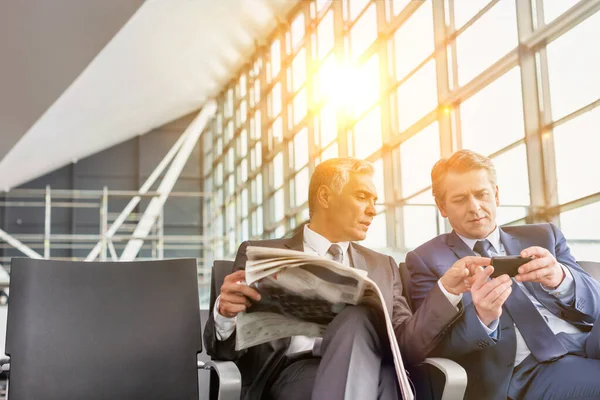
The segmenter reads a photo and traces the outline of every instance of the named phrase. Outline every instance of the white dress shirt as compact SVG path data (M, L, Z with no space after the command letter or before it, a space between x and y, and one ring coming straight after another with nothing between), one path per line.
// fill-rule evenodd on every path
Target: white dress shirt
M327 239L309 228L307 223L303 231L303 238L304 252L332 259L334 257L328 251L332 243ZM228 339L235 330L236 317L228 318L219 314L219 296L216 301L213 312L217 339L223 341ZM303 336L293 336L289 347L286 354L294 354L306 351L312 351L315 339L316 338ZM348 254L348 249L351 242L339 242L338 244L342 249L342 263L349 267L353 267L352 262ZM454 295L445 290L442 284L438 281L440 288L452 305L456 308L462 299L462 295Z
M513 284L518 284L532 302L545 320L553 333L565 332L569 334L578 333L582 331L572 324L556 316L534 297L523 283L513 280ZM559 264L565 273L565 277L559 286L555 289L547 288L541 285L542 289L567 304L572 303L575 295L575 289L574 280L570 270L565 265ZM521 363L530 353L530 351L523 337L515 324L515 329L517 346L515 360L515 366ZM499 228L497 227L487 238L493 247L489 250L493 256L502 256L506 255L506 251L500 240L500 235ZM498 335L499 319L495 319L488 327L480 321L483 327L490 337L496 339ZM466 245L473 249L477 241L482 239L471 239L458 235Z

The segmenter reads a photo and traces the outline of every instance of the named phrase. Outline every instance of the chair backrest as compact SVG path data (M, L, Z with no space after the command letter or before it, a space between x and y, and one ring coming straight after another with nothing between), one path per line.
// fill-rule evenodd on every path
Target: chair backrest
M578 261L577 263L587 272L594 278L599 281L600 281L600 262L586 261Z
M213 264L211 279L210 302L210 306L209 310L212 310L214 308L214 304L220 292L220 290L226 276L232 273L234 261L220 260L215 260Z
M412 297L410 283L410 274L406 266L406 262L400 262L399 267L400 274L403 290L403 294L412 310L414 311L414 306L412 302Z
M196 261L191 259L121 263L113 262L77 262L25 259L21 258L12 260L6 343L6 351L11 357L11 364L9 396L11 400L32 399L90 400L103 399L198 399L197 354L201 349L201 336Z

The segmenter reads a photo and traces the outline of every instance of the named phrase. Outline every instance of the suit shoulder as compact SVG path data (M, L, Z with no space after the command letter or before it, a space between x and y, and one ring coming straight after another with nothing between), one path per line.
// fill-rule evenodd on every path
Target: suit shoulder
M274 239L256 240L246 241L247 245L246 246L266 247L279 248L283 248L289 239L284 238L280 238L278 239Z
M437 236L421 245L411 251L420 255L429 254L434 250L438 249L443 246L447 246L447 240L450 233L446 233Z
M515 236L522 235L529 236L554 234L554 232L560 230L554 224L550 223L539 223L535 224L528 224L502 227L502 230L510 234L517 235Z
M366 255L378 257L393 258L389 255L373 250L369 248L353 242L352 245L354 249Z

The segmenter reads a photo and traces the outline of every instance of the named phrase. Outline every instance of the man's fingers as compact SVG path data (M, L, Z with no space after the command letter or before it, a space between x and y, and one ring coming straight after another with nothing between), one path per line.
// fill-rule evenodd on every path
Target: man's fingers
M515 279L520 282L524 282L537 281L543 278L552 274L552 269L549 267L545 267L543 268L537 269L531 272L523 274L515 275Z
M518 271L520 274L524 274L538 269L543 268L550 264L551 260L546 257L541 257L543 258L538 258L526 263L519 267Z
M512 286L508 286L492 303L496 306L502 306L506 301L512 292Z
M523 257L530 257L539 258L543 257L549 253L547 249L537 246L532 246L521 251L520 256Z
M485 283L489 277L493 272L494 268L491 266L489 266L485 268L486 269L480 268L475 274L475 278L472 285L472 290L478 291Z
M237 271L232 273L226 276L224 280L226 282L234 282L241 281L245 279L245 270L239 270Z
M256 290L246 285L234 283L235 284L229 284L224 290L231 293L238 293L256 301L260 301L261 297L260 293Z
M508 279L508 281L502 282L489 292L490 293L486 296L488 301L492 304L496 302L499 297L508 289L511 288L512 282L512 280Z
M245 296L237 293L227 292L222 294L220 298L220 302L224 302L234 304L243 304L247 306L248 307L252 304L249 299Z
M490 293L496 290L500 286L506 283L510 283L510 278L508 275L504 274L487 282L478 289L479 295L483 298L487 297Z

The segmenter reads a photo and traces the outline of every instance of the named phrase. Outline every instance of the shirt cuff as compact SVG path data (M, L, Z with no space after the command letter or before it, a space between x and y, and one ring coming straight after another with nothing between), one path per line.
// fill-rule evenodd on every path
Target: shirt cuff
M491 322L489 326L484 324L484 323L478 318L482 326L489 337L493 339L497 339L497 331L499 324L499 319L497 319Z
M568 267L564 266L563 264L559 264L563 270L565 274L565 276L563 280L559 286L555 288L549 288L542 285L541 286L543 290L552 295L559 298L571 293L574 283L574 279L572 274Z
M462 299L463 295L462 294L456 295L451 293L447 291L441 282L441 280L442 279L438 280L438 285L445 296L455 309L458 311L458 305Z
M236 324L236 317L230 318L221 315L218 310L219 310L220 296L216 299L213 311L213 316L215 324L216 337L220 341L225 341L232 335L235 330Z

